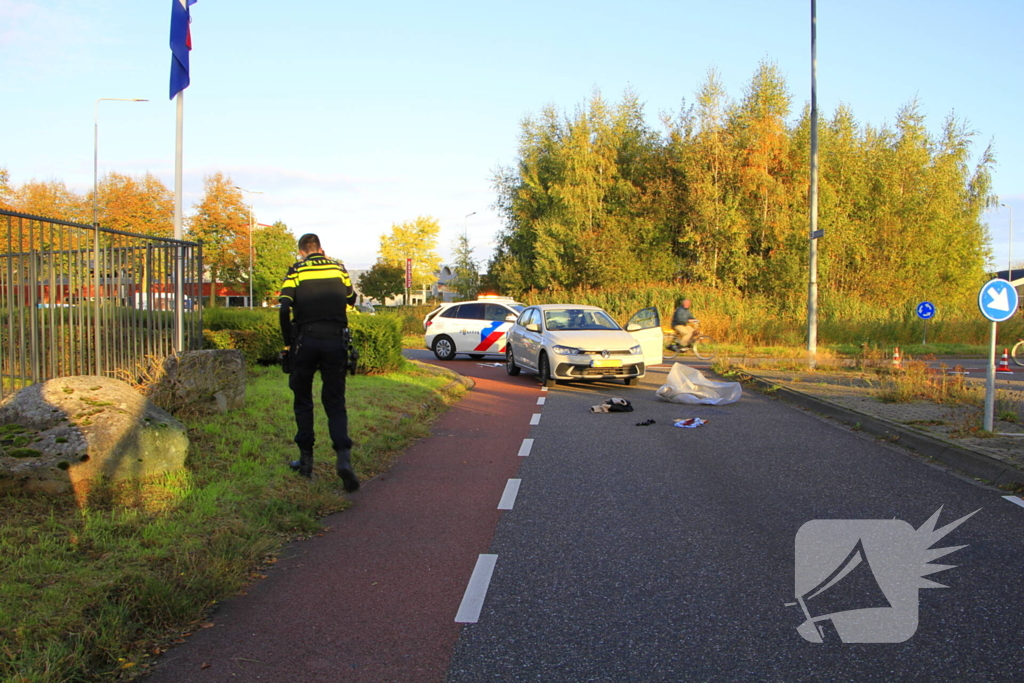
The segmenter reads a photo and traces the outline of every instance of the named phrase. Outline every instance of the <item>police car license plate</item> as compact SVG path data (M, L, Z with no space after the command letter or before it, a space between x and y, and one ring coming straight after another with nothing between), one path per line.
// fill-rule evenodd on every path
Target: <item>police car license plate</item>
M619 359L595 359L591 361L591 367L605 368L610 367L621 367L623 362Z

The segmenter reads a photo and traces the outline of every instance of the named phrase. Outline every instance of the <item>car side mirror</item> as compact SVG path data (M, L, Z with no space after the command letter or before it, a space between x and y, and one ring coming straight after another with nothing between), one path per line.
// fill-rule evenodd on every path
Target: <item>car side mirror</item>
M525 329L529 331L537 333L540 332L540 326L536 323L530 323L525 325Z
M508 314L505 318L505 322L514 322L516 321L518 316L514 314Z
M630 332L639 331L641 328L639 324L635 323L631 323L626 326L626 331Z

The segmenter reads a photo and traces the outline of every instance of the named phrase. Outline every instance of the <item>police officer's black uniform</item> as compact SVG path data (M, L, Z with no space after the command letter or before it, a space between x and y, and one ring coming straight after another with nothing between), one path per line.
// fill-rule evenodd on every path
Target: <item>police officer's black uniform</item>
M289 385L294 395L294 410L297 426L295 441L300 450L300 459L291 465L304 476L311 477L315 442L312 385L316 370L320 371L323 384L321 398L327 416L332 445L337 455L337 470L348 492L360 487L350 463L351 440L348 435L347 413L345 402L345 382L348 359L347 305L354 304L356 299L350 277L343 264L320 253L312 253L291 266L282 284L280 296L280 323L285 346L290 348L289 356L291 368Z

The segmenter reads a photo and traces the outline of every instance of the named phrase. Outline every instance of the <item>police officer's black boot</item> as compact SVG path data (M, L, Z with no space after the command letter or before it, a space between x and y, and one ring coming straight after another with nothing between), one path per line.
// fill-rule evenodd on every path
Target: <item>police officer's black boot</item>
M336 467L338 476L342 479L344 488L346 492L353 492L359 489L360 484L351 465L351 454L350 449L340 449L336 451L337 457Z
M313 450L300 450L300 459L296 461L291 461L289 464L292 470L304 477L311 479L313 467Z

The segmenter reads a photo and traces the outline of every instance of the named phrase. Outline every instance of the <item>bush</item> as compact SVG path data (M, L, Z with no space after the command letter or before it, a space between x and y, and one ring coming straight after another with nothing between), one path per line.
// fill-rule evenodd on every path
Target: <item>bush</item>
M351 332L353 344L360 354L359 369L360 374L379 374L396 370L402 364L402 327L400 319L395 316L378 316L354 315L349 317L349 328Z
M229 349L233 348L229 330L215 330L203 329L203 349Z
M256 309L212 309L217 312L204 319L204 349L236 349L242 351L248 363L270 364L277 361L278 353L282 346L277 308L267 311ZM377 374L395 371L401 364L402 318L388 314L383 316L349 315L349 325L353 343L360 355L359 372L363 374Z
M279 324L278 309L231 309L217 308L204 311L204 348L213 349L236 349L241 350L248 363L260 363L267 364L276 362L278 353L282 346L282 341Z
M427 313L437 308L437 304L428 304L426 305L411 306L377 307L377 317L393 318L399 322L401 334L406 336L423 335L423 320Z
M280 310L276 308L231 308L217 307L217 308L203 308L203 327L212 331L227 330L252 330L259 327L269 320L277 322Z

